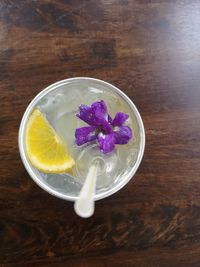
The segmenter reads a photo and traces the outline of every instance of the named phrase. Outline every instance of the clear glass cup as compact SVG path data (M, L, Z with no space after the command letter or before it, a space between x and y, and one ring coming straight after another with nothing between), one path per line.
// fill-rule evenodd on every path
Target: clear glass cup
M140 115L136 107L130 99L120 90L114 86L104 81L92 78L82 77L77 77L60 81L49 86L39 93L32 101L27 108L24 114L20 125L19 134L19 149L22 161L31 178L42 188L54 196L67 200L73 201L77 199L84 180L91 165L98 164L97 189L96 187L95 201L109 196L118 191L133 177L139 166L143 156L145 145L145 135L143 123ZM25 131L28 118L35 107L39 107L41 111L45 113L46 117L58 133L65 139L67 139L70 153L76 161L76 165L71 173L55 174L46 174L41 172L34 168L27 157L25 143ZM121 111L129 114L129 119L128 123L132 129L134 137L127 145L117 145L117 149L113 153L105 154L99 151L97 144L93 143L78 147L74 143L74 134L75 128L86 125L75 117L79 104L91 105L91 103L98 100L104 100L107 104L109 112L112 118L117 112Z

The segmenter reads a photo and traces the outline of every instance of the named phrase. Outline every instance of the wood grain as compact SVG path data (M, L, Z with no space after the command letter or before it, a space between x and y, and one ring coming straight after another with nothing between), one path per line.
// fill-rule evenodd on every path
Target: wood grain
M196 0L85 0L45 0L41 1L27 0L0 0L0 167L1 171L0 188L0 267L26 266L42 266L57 267L64 266L99 267L103 266L146 267L200 267L200 261L200 87L200 2ZM73 212L72 204L55 198L43 191L30 179L23 166L19 157L17 140L19 124L26 107L33 97L49 84L62 79L77 76L86 76L99 78L109 82L122 89L135 103L140 111L145 125L147 141L144 159L134 179L122 190L113 196L97 203L95 216L87 220L80 219Z

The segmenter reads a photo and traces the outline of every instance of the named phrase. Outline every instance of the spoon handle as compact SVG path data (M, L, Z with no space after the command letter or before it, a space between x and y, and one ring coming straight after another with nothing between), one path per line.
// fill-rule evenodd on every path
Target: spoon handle
M97 167L93 165L92 165L89 170L88 174L81 190L78 198L75 202L74 207L75 211L80 217L87 218L93 215L94 211L94 205L95 207L94 200L94 196L96 187L97 171Z

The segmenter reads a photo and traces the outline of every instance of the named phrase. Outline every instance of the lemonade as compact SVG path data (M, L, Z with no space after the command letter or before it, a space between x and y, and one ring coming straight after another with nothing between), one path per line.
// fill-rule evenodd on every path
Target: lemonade
M143 124L141 124L140 117L136 109L133 111L132 103L127 102L126 96L113 88L112 86L99 80L86 78L75 78L66 80L49 87L33 100L26 112L26 120L22 121L21 130L21 136L19 140L22 144L23 153L21 152L22 159L26 158L25 166L29 165L27 169L32 177L37 177L37 183L44 188L48 186L50 192L64 198L73 199L77 197L89 169L92 164L98 165L97 188L96 190L97 198L101 198L104 193L111 194L114 187L115 191L124 185L124 180L131 176L135 171L140 163L144 148L144 133ZM77 128L86 126L85 122L76 117L81 104L89 106L96 101L105 101L110 116L114 118L115 114L119 111L130 115L125 124L132 130L133 136L127 144L123 145L116 145L112 152L105 154L100 150L96 140L79 146L75 142L75 132ZM67 152L75 162L71 168L60 173L47 173L40 170L34 166L31 161L24 140L26 137L26 132L29 119L34 110L39 110L54 130L57 135L63 140L67 146Z

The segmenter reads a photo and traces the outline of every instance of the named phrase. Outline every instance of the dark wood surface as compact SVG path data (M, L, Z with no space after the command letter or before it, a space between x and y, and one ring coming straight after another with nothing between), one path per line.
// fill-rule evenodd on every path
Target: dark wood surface
M63 266L100 267L104 266L149 267L200 266L200 1L196 0L59 0L17 0L0 0L0 165L0 266L5 267L41 266L58 267ZM77 217L74 213L72 204L56 198L46 193L33 182L25 170L19 156L17 140L20 121L28 104L35 95L48 85L61 79L77 76L86 76L99 78L109 82L120 88L134 101L141 113L145 125L147 141L144 159L134 179L118 193L97 203L95 215L91 218L86 220Z

